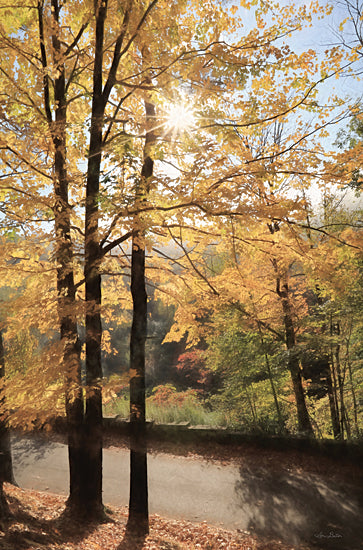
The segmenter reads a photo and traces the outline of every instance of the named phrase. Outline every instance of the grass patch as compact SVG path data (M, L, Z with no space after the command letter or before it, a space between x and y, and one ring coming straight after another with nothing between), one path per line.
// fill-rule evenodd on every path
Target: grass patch
M180 403L170 403L160 404L146 399L146 417L148 421L153 421L159 424L188 422L192 425L226 426L226 418L224 414L217 411L208 411L201 403L192 401L187 399ZM113 400L104 405L104 415L109 416L118 415L124 418L128 418L129 414L129 399L122 397Z

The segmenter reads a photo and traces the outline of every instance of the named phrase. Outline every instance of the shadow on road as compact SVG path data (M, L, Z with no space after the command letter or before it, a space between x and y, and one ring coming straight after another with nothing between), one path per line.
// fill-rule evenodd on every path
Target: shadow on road
M51 440L47 437L38 435L36 436L28 436L12 434L11 439L11 446L13 461L15 463L19 466L25 466L32 463L36 460L38 460L46 456L53 449ZM54 442L53 445L57 445Z
M350 490L346 485L340 485L329 482L314 474L308 473L301 474L282 469L277 471L268 470L264 468L244 466L240 468L241 479L236 483L235 490L240 507L249 518L249 529L258 535L279 539L291 544L308 543L313 548L328 550L362 550L363 530L362 524L363 494L353 484Z

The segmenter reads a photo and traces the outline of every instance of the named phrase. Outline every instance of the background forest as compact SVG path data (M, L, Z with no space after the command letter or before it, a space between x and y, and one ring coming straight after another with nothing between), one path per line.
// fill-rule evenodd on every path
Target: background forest
M30 427L67 411L68 419L77 418L77 404L85 400L89 418L96 419L102 401L103 414L129 416L130 381L140 379L140 365L135 367L135 355L144 343L133 345L130 357L130 335L135 317L135 304L145 291L134 279L145 271L148 302L146 346L146 418L161 422L187 422L271 433L302 433L325 438L358 438L362 433L363 379L363 280L361 179L363 122L359 86L363 42L360 4L308 5L216 2L89 2L58 3L44 0L14 7L1 0L0 124L1 326L4 418L13 426ZM304 47L314 26L333 29L329 48Z

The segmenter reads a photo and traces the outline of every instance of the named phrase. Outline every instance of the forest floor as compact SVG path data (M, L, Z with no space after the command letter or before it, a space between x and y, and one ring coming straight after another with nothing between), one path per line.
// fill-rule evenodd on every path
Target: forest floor
M65 505L65 497L47 493L21 489L8 484L3 484L10 510L10 518L0 525L0 550L144 550L305 550L310 550L318 548L329 548L330 540L320 541L327 543L320 546L318 539L314 545L299 544L291 545L271 537L265 538L248 531L238 530L230 531L209 525L205 522L199 523L166 519L155 514L150 517L150 535L143 539L130 538L126 531L127 507L112 506L107 509L108 521L101 524L84 524L74 521L63 513ZM164 453L183 456L190 460L205 459L226 464L237 461L247 467L257 464L264 469L271 471L284 470L309 474L313 473L336 482L349 482L357 487L363 481L361 465L353 460L317 455L313 453L294 450L275 450L250 444L230 446L204 442L182 445L167 441L161 442L151 441L149 447L152 454ZM105 447L127 447L127 439L108 435L105 439ZM332 541L333 547L349 550L338 540ZM59 440L62 436L54 436Z
M307 546L294 547L275 540L263 540L247 532L229 531L210 526L204 522L197 524L185 521L167 520L155 514L150 517L150 533L146 538L138 539L129 536L126 531L127 507L113 507L107 509L108 520L100 524L86 524L75 521L63 514L66 498L47 493L20 489L9 484L4 484L5 495L9 504L10 517L0 525L0 550L178 550L290 550L298 548L308 550Z

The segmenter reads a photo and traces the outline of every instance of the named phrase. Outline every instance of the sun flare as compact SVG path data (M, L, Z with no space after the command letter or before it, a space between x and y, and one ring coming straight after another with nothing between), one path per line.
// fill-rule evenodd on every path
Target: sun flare
M169 106L166 111L166 119L165 126L167 130L176 133L189 132L195 125L195 114L192 107L185 103L176 103Z

